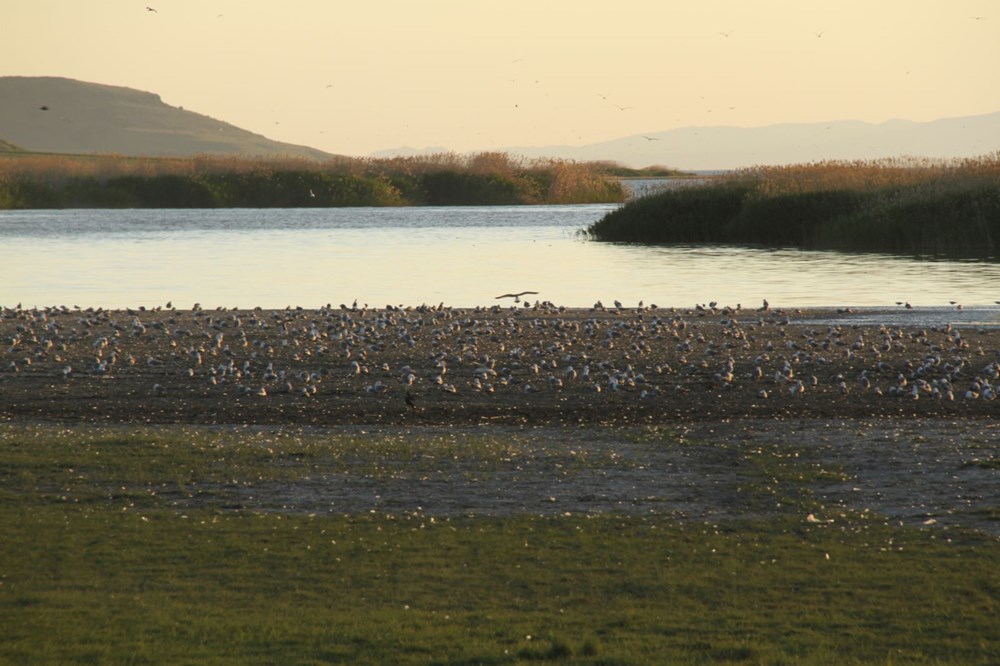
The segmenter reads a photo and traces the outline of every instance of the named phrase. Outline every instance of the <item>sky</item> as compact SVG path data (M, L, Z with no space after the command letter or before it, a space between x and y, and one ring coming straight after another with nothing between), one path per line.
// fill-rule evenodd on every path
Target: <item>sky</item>
M1000 111L1000 2L993 0L621 0L612 3L583 0L290 0L281 3L270 0L4 0L0 6L0 75L57 76L154 92L164 101L279 140L355 157L402 146L472 152L519 146L580 145L689 126L758 126L790 122L927 120Z

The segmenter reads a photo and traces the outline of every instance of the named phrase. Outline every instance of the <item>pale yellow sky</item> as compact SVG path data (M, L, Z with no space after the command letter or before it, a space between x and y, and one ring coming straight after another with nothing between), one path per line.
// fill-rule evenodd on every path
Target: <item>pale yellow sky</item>
M875 122L893 118L923 120L1000 111L1000 3L996 0L621 0L613 3L584 0L382 0L375 2L320 0L260 1L248 0L5 0L0 6L0 75L51 75L147 90L162 95L163 100L273 138L342 154L363 155L382 148L440 146L463 152L513 146L588 143L694 125L756 126L776 123L855 119Z

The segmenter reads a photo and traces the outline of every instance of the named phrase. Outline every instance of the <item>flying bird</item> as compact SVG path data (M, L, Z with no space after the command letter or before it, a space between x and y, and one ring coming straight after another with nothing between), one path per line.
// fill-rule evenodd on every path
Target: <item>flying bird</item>
M644 135L641 137L645 139L648 141L657 141L660 139L658 138Z
M146 6L146 10L149 12L151 12L158 13L156 9L152 7L148 6Z
M520 302L520 297L526 295L535 295L540 292L534 291L523 291L518 293L511 293L503 294L494 298L499 299L513 297L515 302Z
M42 111L48 111L49 109L50 108L46 105L43 105L38 108Z

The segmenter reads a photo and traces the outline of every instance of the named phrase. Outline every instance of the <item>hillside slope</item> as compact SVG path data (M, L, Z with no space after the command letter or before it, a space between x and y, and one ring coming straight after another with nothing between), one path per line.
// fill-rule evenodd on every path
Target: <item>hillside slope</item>
M289 156L325 160L336 156L312 148L274 141L210 117L165 104L158 95L129 88L90 83L59 77L13 77L0 77L0 139L29 151L60 153L114 153L126 155L175 156L206 154L269 156Z

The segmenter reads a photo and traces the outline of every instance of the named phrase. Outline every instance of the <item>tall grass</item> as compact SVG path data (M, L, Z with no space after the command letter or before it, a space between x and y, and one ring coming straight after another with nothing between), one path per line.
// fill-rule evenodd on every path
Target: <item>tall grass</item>
M777 167L757 167L740 170L698 186L649 196L629 203L601 219L587 230L596 240L655 243L729 243L859 251L1000 256L1000 152L976 158L946 161L905 158L860 162L829 162Z
M261 159L208 156L177 158L130 157L118 155L58 155L23 153L0 153L0 208L123 207L254 207L514 204L621 202L627 194L607 164L554 160L530 160L501 153L456 154L452 153L390 159L342 158L320 163L298 158Z

